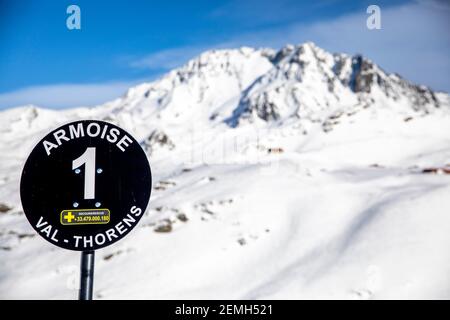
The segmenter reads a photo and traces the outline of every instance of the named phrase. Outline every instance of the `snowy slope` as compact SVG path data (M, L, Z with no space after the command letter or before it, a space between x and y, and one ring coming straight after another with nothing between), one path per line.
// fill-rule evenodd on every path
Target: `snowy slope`
M328 53L310 42L296 46L288 45L280 50L247 48L208 51L158 80L132 88L121 98L97 107L54 111L29 105L0 112L0 298L76 298L79 254L54 247L35 234L21 211L18 188L22 165L33 147L45 133L61 124L79 119L97 119L109 121L124 127L141 142L149 157L155 181L149 207L137 228L121 242L96 252L95 298L251 298L342 298L346 299L395 298L450 298L450 173L450 132L450 99L448 93L437 93L426 87L412 84L397 75L387 73L364 56Z

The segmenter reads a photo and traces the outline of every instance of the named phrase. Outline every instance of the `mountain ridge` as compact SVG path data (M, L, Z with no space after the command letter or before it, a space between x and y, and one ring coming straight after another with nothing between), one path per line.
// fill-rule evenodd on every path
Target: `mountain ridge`
M183 66L167 73L157 80L132 87L121 97L97 106L73 108L68 110L89 110L96 115L92 110L101 109L113 115L118 112L142 108L148 108L161 115L168 113L163 110L172 106L171 112L177 117L187 109L202 108L202 104L217 110L201 110L209 120L221 120L232 127L238 125L240 121L253 121L255 117L268 121L294 116L301 119L312 113L334 106L355 107L362 104L371 105L378 99L389 99L395 102L406 98L409 105L416 111L431 112L435 108L448 105L450 100L447 93L435 92L426 86L413 84L396 74L388 74L370 60L358 54L351 56L340 53L332 54L318 47L312 41L298 45L288 45L277 51L269 48L257 49L249 48L210 50L189 61ZM207 84L212 81L219 81L226 77L227 90L225 93ZM30 113L35 113L39 110L52 110L34 106L22 106L17 108L31 108ZM176 91L185 91L187 98L183 95L180 102L176 100L181 94ZM10 110L1 111L4 116L8 116ZM54 110L59 114L66 112L67 110ZM225 106L229 102L235 106Z

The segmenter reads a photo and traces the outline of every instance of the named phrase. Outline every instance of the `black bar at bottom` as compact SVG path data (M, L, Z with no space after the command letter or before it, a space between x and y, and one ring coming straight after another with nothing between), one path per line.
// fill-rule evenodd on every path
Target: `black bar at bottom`
M95 251L82 251L81 256L80 280L79 300L92 300L93 289L94 273L94 269Z
M85 319L88 313L94 320L98 313L98 319L130 319L130 310L136 314L141 314L151 315L151 319L178 320L190 319L195 320L242 320L266 320L279 319L288 320L293 319L308 320L310 315L323 318L332 319L339 317L345 319L367 319L361 315L370 314L372 319L385 319L387 314L392 315L399 319L411 319L418 315L425 319L441 319L443 314L449 310L450 300L424 301L413 300L405 301L384 300L380 301L368 300L326 301L270 300L165 300L147 301L141 300L137 301L127 300L96 300L89 303L84 303L81 309L78 301L62 300L18 300L0 300L0 309L4 314L8 309L16 314L23 310L54 310L58 308L69 311L71 316ZM61 315L53 312L47 315L52 320L52 315ZM192 311L193 307L197 307L196 311ZM125 295L120 298L128 299ZM140 291L144 295L146 291ZM444 294L441 298L447 298ZM204 309L208 307L208 313Z

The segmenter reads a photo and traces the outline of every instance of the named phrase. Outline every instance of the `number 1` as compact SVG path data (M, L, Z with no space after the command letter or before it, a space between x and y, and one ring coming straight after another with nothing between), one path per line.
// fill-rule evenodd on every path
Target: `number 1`
M84 164L85 165L84 172L85 176L84 183L84 199L95 199L95 161L96 147L88 147L84 153L79 157L72 162L72 170L76 169L80 167Z

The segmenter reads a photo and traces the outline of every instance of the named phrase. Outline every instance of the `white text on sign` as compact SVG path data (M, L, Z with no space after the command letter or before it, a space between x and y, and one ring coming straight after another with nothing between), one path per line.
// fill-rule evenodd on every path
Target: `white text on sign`
M56 149L65 142L76 139L83 138L86 136L93 138L98 137L116 145L124 153L126 149L133 141L130 137L125 134L122 137L120 131L116 128L110 128L107 124L94 122L88 123L85 128L85 122L80 122L78 123L69 125L67 130L64 128L53 132L54 141L44 140L42 143L48 156L51 156L51 149Z
M67 243L72 243L77 248L89 249L95 246L93 245L101 246L116 239L127 232L132 229L137 222L138 218L142 213L142 209L136 206L132 206L130 209L128 214L119 222L104 232L102 232L89 236L81 236L75 235L70 239L58 239L58 229L50 224L41 216L37 223L36 227L44 237L48 238L51 241L57 243L60 241Z

